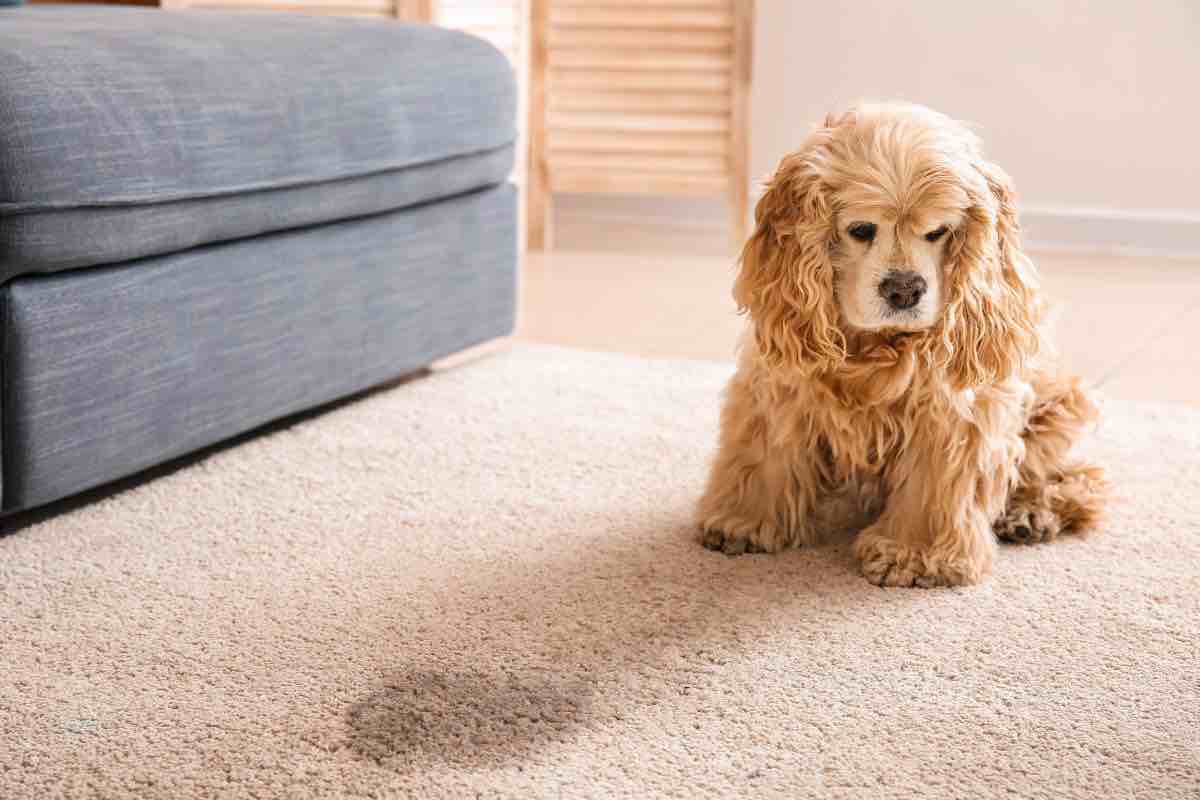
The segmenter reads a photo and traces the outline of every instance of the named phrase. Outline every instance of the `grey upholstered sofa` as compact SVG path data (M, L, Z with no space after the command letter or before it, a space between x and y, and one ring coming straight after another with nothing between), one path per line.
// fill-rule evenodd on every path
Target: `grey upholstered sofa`
M510 331L514 321L516 257L515 192L507 182L513 159L515 87L502 54L477 38L432 27L295 15L194 12L74 6L0 8L0 480L3 512L45 504L420 368L441 356Z

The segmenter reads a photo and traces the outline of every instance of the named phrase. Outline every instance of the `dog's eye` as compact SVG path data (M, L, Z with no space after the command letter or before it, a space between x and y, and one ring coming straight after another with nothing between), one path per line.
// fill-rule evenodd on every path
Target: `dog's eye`
M878 227L872 223L856 223L848 228L849 235L858 241L869 242L873 241Z
M930 232L925 235L925 239L930 242L936 242L944 236L949 230L948 226L944 225Z

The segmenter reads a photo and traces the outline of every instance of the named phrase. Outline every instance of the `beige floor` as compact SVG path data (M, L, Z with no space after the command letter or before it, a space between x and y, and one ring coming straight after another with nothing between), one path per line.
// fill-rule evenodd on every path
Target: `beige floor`
M1196 800L1200 779L1198 648L1200 553L1200 409L1109 403L1109 425L1083 445L1085 457L1104 464L1122 494L1104 531L1039 547L1001 547L991 576L980 586L944 591L880 590L863 580L845 539L771 556L726 557L700 548L691 521L705 478L727 366L531 347L501 354L339 406L0 538L0 798L91 800L458 798L674 799L1051 798L1058 800Z
M525 261L518 337L529 340L647 356L730 359L742 324L728 295L733 273L733 257L710 254L724 249L718 241L631 238L624 230L599 231L575 239L589 249L561 249L546 253L530 253ZM1057 339L1068 365L1111 396L1136 400L1156 400L1200 404L1200 260L1182 260L1034 253L1048 291L1058 308Z

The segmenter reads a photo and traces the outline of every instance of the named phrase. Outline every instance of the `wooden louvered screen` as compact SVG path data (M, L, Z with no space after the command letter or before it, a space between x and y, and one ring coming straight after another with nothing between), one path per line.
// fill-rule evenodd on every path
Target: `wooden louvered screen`
M529 246L536 248L550 245L551 198L554 192L645 194L725 195L729 198L735 239L743 238L748 203L747 134L753 0L531 0L531 72L529 133L532 159L527 200Z

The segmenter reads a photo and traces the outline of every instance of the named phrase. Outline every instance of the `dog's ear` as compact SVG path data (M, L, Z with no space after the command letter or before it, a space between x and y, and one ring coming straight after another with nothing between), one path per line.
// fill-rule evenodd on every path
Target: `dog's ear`
M943 363L954 386L967 388L1004 379L1020 372L1041 346L1038 326L1043 312L1035 269L1021 249L1019 228L1011 179L999 168L980 159L974 165L968 192L972 199L963 229L955 235L949 275L950 290L942 322Z
M830 252L833 213L816 167L814 154L828 139L829 129L815 131L803 149L783 159L755 208L755 230L743 248L733 294L740 311L750 313L758 351L769 367L793 369L809 374L834 368L845 359L845 340L837 324L837 310L833 295L833 267Z

